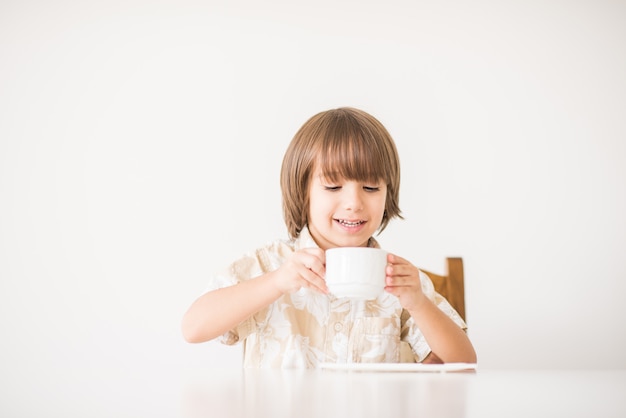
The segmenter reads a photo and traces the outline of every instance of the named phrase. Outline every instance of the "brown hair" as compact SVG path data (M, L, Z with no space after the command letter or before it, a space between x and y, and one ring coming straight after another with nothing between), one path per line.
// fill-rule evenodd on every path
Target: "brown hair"
M379 229L379 233L386 227L390 220L396 217L402 218L399 203L400 168L398 155L393 139L383 125L371 115L359 109L344 107L321 112L313 116L298 130L287 149L282 164L280 179L283 202L283 214L290 238L295 238L308 223L309 207L309 186L312 175L318 163L324 177L331 181L342 179L361 181L376 181L383 180L387 186L387 192L384 215Z

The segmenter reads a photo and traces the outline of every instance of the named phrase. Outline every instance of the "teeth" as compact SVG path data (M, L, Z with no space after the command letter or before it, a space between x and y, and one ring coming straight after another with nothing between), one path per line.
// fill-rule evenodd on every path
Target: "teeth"
M352 227L357 226L363 223L364 221L351 222L343 220L338 220L338 222L345 226Z

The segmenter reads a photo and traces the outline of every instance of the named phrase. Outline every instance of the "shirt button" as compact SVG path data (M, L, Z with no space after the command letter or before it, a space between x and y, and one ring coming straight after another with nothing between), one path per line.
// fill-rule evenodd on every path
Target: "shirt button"
M334 325L334 330L337 332L341 331L343 327L341 323L340 322L336 322Z

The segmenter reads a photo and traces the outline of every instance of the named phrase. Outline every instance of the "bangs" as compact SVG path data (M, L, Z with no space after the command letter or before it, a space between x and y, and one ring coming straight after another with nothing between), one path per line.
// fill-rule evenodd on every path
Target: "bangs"
M337 182L343 179L364 182L377 182L382 180L388 184L391 178L386 170L390 167L385 158L387 153L381 147L380 143L373 135L369 135L361 129L350 129L350 126L343 126L339 127L335 126L327 131L321 141L317 161L317 166L324 178L332 182Z

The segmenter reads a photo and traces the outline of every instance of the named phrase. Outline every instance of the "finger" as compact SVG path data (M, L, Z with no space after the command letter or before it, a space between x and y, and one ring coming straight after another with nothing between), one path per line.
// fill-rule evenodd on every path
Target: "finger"
M411 287L420 286L421 282L419 278L417 270L407 269L409 270L401 269L397 269L394 265L394 270L390 273L389 271L387 274L385 280L386 285L391 286L407 286ZM396 270L402 270L399 272Z
M299 271L300 275L303 280L305 285L310 288L314 288L323 293L328 293L328 289L325 280L312 270L303 266L303 268Z
M386 286L393 287L399 287L414 288L420 286L420 283L416 280L412 278L408 277L387 277L385 283Z
M400 296L412 290L413 288L409 286L385 286L384 290L389 293L395 296Z
M301 253L308 254L317 258L323 263L325 262L325 251L319 248L305 248L300 250Z
M322 258L320 258L320 253L311 251L305 251L302 255L301 261L304 266L322 278L326 277L325 276L325 267L323 255L322 251Z
M398 277L413 276L418 277L419 275L418 269L412 265L408 264L393 264L391 265L387 265L386 270L386 275L393 277Z
M312 283L316 287L324 289L326 288L325 278L325 266L323 262L320 258L321 254L323 257L323 252L321 253L315 249L306 249L301 251L297 254L298 258L298 266L302 268L299 271L300 276L307 281Z
M388 253L388 255L387 259L390 264L411 264L409 261L401 257L391 253Z

